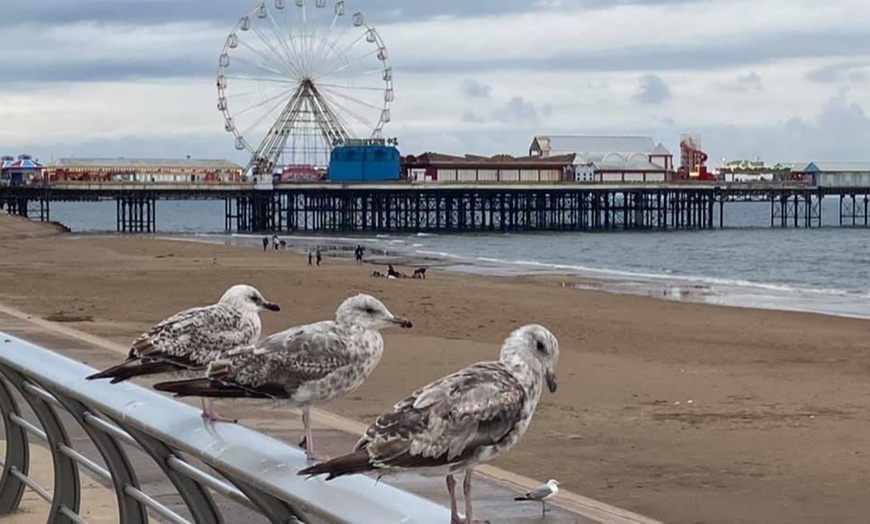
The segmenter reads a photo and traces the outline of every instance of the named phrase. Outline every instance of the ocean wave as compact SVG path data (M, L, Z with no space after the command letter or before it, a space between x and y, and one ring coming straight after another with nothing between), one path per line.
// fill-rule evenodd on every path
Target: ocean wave
M830 288L798 286L789 284L761 282L751 280L679 274L669 269L664 269L658 273L594 267L572 264L565 264L528 260L516 260L488 257L468 257L447 252L416 250L417 253L453 260L464 260L470 262L481 262L494 265L535 268L556 273L567 271L583 276L613 280L619 280L631 285L632 281L639 283L652 282L677 284L712 286L722 288L738 288L748 290L775 292L784 295L819 295L837 297L870 298L870 293L865 291Z

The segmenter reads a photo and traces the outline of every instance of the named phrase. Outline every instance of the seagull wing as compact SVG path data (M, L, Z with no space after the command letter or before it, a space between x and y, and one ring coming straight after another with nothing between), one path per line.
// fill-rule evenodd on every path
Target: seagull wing
M219 304L210 306L193 308L178 313L157 324L133 342L129 356L147 361L157 359L179 360L180 365L184 363L202 365L206 364L222 353L237 347L255 343L260 334L260 326L252 317L244 315L238 311Z
M245 397L283 399L290 398L301 385L324 378L334 371L353 362L347 350L347 342L334 330L334 323L327 321L314 324L292 328L268 337L255 346L247 346L230 351L222 358L216 360L209 365L206 378L179 382L188 384L181 389L171 383L162 383L160 389L181 394L195 394L200 396ZM189 392L194 387L197 393Z
M90 376L88 378L112 378L113 384L134 377L174 371L200 369L223 353L241 345L253 344L260 336L259 318L245 315L238 311L219 304L209 306L191 308L175 314L152 327L133 342L125 362Z
M480 447L496 445L515 427L525 398L525 391L516 379L500 362L476 364L425 386L394 406L394 412L380 416L370 427L358 448L367 448L378 467L418 467L446 465L470 458Z

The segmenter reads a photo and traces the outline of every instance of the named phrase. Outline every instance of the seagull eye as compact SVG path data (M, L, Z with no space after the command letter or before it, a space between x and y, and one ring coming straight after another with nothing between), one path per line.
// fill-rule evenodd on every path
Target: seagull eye
M365 312L368 314L372 315L376 312L374 308L370 306L369 306L365 308Z
M546 353L546 348L543 342L539 341L537 341L536 344L536 348L539 352Z

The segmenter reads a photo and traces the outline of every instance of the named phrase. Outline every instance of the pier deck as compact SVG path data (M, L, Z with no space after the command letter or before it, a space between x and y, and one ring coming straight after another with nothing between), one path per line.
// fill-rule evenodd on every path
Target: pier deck
M225 205L224 218L226 231L343 233L354 232L492 232L708 229L726 227L724 207L733 202L764 202L770 205L770 227L870 226L869 187L818 187L803 183L734 183L698 182L617 184L446 184L424 183L359 184L313 183L286 184L176 184L76 183L0 188L0 204L11 213L49 221L52 201L115 201L118 232L154 232L157 228L157 202L163 200L222 200ZM838 224L822 224L821 203L825 197L839 199L840 217Z

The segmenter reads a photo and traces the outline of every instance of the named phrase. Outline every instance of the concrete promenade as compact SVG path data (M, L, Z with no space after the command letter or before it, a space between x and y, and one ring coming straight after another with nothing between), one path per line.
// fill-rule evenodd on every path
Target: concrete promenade
M545 522L554 524L573 523L653 524L657 521L564 490L547 505L552 509L542 521L539 504L512 502L514 496L538 485L540 481L527 478L490 466L478 467L474 487L476 517L495 523ZM115 363L128 353L125 346L0 305L0 330L97 368ZM272 409L267 403L218 401L222 414L239 418L242 425L290 443L298 442L302 434L299 414L293 411ZM333 456L350 450L365 426L360 423L320 410L312 410L319 450ZM180 513L186 515L183 504L157 466L141 452L131 451L130 457L136 468L143 490ZM87 476L87 471L83 469L83 514L89 522L117 522L115 495L109 485ZM446 505L447 496L443 478L430 478L414 475L401 475L381 481ZM20 514L0 520L16 524L44 522L49 505L27 490ZM50 492L52 484L52 468L49 454L32 439L32 455L31 476ZM244 522L252 524L266 521L249 510L220 496L214 497L227 517L227 522ZM100 463L99 456L85 435L69 417L65 417L75 448ZM151 381L139 380L139 385L150 385ZM200 401L193 399L189 404L198 405ZM31 413L28 419L35 420Z

